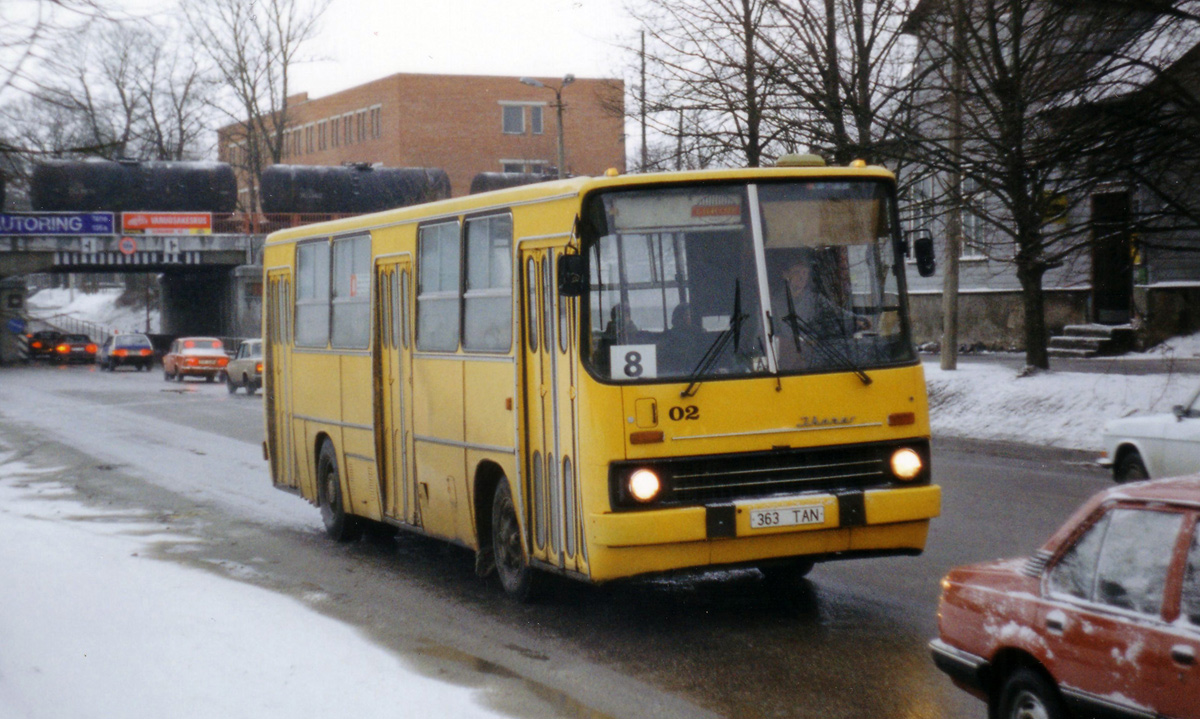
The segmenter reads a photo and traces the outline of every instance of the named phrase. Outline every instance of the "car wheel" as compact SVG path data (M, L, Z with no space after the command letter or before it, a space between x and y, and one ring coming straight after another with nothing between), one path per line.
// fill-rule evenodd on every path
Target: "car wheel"
M336 541L345 542L357 540L362 535L362 524L357 518L346 513L342 498L337 458L332 442L326 441L322 446L318 460L317 476L318 484L318 503L322 519L327 535Z
M993 714L997 719L1064 719L1068 716L1058 691L1052 682L1039 673L1026 667L1019 667L1007 678L997 697L996 710Z
M526 602L535 597L539 588L541 578L536 570L530 566L525 556L519 525L511 492L507 480L498 483L493 497L492 510L492 543L496 570L505 594L519 602Z
M246 390L249 395L254 395L259 388L260 384L257 382L251 381L247 378L244 378L246 382Z
M205 376L205 381L208 383L213 383L217 377L213 374L209 374Z
M108 369L110 372L115 371L116 367L116 365L115 361L110 359L108 363Z
M163 371L163 375L164 381L170 381L172 378L170 372L164 367Z
M1130 451L1120 460L1114 469L1114 478L1116 482L1121 483L1132 481L1138 481L1149 479L1149 475L1143 461L1138 452L1134 451Z
M173 372L173 379L177 382L182 384L184 377L183 373L176 368Z
M225 383L229 394L233 394L237 392L238 386L234 382L232 377L227 375L225 379Z

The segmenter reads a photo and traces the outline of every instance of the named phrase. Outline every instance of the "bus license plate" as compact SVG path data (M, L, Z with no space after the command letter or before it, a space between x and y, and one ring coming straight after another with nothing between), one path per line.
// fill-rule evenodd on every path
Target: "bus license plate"
M823 524L825 520L825 507L821 505L810 505L806 506L751 510L749 514L750 529L760 529L776 527L818 524Z

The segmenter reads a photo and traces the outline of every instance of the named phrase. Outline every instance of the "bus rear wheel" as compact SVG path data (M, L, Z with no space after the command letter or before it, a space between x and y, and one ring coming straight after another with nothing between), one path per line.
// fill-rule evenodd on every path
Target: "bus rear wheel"
M341 492L340 479L336 454L332 442L326 441L322 446L318 460L317 480L318 484L318 503L322 519L327 535L335 541L346 542L357 540L362 534L362 525L357 518L347 514L345 510Z
M516 601L525 602L535 597L540 584L537 571L530 566L525 556L521 534L511 490L506 480L499 483L494 494L492 508L492 542L496 570L505 593Z

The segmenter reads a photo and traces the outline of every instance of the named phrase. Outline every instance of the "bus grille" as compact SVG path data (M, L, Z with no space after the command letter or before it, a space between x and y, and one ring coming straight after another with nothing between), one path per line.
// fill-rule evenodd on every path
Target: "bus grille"
M611 473L614 507L630 507L638 504L624 495L622 479L638 467L651 467L663 479L666 490L656 505L690 505L818 491L859 490L886 486L896 482L889 469L890 456L899 443L876 444L792 450L621 463L615 465ZM928 467L928 444L923 441L904 443L919 451Z

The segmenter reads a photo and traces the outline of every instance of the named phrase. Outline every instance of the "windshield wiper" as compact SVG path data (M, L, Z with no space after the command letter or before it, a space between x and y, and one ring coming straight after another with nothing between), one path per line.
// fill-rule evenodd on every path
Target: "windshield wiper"
M732 338L733 344L733 351L736 353L740 344L740 335L741 323L749 316L741 313L740 280L735 279L734 302L729 326L720 333L710 345L694 369L689 376L689 385L681 393L681 397L692 397L698 389L702 381L701 377L707 372L720 356Z
M806 322L796 313L794 300L789 282L785 279L785 289L788 313L783 319L784 323L792 330L795 348L799 354L802 350L802 338L808 341L809 346L822 356L823 360L834 362L849 370L857 376L864 385L870 385L872 380L854 361L852 357L842 347L836 347L822 339L811 323Z

